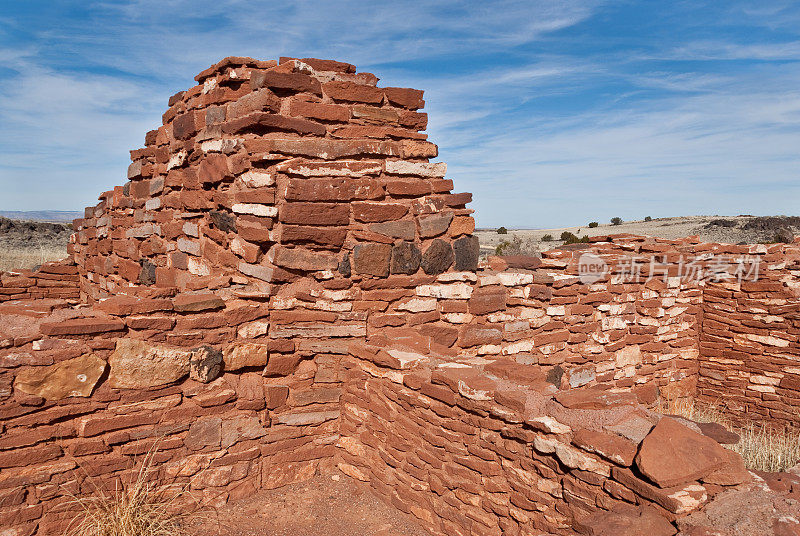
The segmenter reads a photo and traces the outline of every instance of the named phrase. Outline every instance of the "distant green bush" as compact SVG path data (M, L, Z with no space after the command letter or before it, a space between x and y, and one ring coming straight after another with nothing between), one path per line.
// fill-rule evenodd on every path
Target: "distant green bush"
M502 226L497 229L497 234L501 234L504 235L508 233L508 229Z
M572 233L568 231L564 231L561 235L561 239L564 243L564 245L579 243L589 243L589 237L585 235L581 238Z
M553 240L553 236L550 234L546 234L542 236L541 241L546 242L554 241Z
M499 256L516 255L534 255L538 252L538 248L532 238L524 241L518 236L514 236L509 240L504 240L495 247L495 254Z
M622 224L623 222L622 218L618 217L615 217L610 220L611 224L617 226Z
M597 228L599 225L599 223L595 221L591 222L588 225L589 228Z
M652 217L648 216L647 215L644 219L645 222L648 222L652 221Z

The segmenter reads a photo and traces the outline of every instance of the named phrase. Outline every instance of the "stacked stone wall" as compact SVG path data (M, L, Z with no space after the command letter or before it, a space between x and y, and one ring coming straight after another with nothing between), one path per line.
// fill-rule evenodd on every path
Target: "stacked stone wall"
M800 428L798 413L800 406L800 263L797 247L788 255L774 255L773 261L780 269L768 271L756 282L748 282L711 285L705 289L703 297L704 322L700 338L700 366L696 398L742 424L765 423L779 427Z
M33 270L21 270L6 272L0 272L0 303L19 300L48 299L71 300L78 300L80 296L78 270L73 261L69 260L65 262L56 262L46 263L37 269Z
M721 447L692 422L658 415L637 404L635 395L596 388L560 391L532 373L529 367L508 361L454 363L420 355L384 353L379 347L356 345L347 364L348 376L343 397L339 468L352 477L367 482L388 502L420 519L433 535L636 534L673 535L676 531L671 522L697 509L730 486L740 485L751 478L737 455Z

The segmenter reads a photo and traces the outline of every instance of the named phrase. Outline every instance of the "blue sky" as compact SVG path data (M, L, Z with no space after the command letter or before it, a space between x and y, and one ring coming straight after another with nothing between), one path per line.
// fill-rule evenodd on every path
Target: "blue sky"
M473 191L478 226L549 227L584 224L589 221L698 214L800 214L800 3L789 1L517 1L321 1L273 2L241 0L135 0L124 2L0 1L0 210L80 209L95 202L98 193L124 182L129 150L142 146L144 133L158 125L170 95L191 85L195 74L226 55L242 55L268 59L283 55L339 59L379 75L382 85L425 88L430 139L437 143L458 191Z

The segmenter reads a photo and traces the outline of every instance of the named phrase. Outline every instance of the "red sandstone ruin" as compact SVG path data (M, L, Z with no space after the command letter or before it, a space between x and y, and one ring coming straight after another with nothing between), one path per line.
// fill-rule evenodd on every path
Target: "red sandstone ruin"
M717 534L704 508L731 493L774 494L775 514L762 534L798 534L797 505L745 470L739 456L719 446L727 438L719 429L651 412L656 401L688 398L720 404L734 417L797 428L800 403L800 244L737 246L623 236L600 238L583 250L558 249L537 258L479 259L469 194L457 194L424 131L428 122L421 90L377 87L378 78L349 64L325 60L227 58L196 76L198 84L171 97L161 127L146 134L144 148L132 151L127 183L103 194L76 224L68 260L0 276L0 536L60 535L72 515L63 492L90 493L87 478L110 484L128 473L134 460L158 442L161 478L186 483L211 504L225 504L261 488L274 488L337 467L439 535L645 534L649 536ZM758 282L691 282L674 276L679 257L703 254L758 257L762 268ZM659 255L668 268L662 276L631 284L608 277L587 285L578 278L577 258L590 250L614 267L634 255ZM784 476L784 492L800 495L800 479Z

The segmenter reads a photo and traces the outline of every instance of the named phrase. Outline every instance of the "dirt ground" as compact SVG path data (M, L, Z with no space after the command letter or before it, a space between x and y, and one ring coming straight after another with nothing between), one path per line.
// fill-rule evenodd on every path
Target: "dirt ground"
M219 510L191 523L192 536L430 536L427 532L421 529L413 517L385 504L363 484L355 481L344 475L337 474L319 475L310 480L273 490L261 491L244 500L229 504Z
M585 225L577 227L542 229L509 229L507 234L498 234L496 229L479 229L474 233L479 237L482 253L491 254L502 241L511 241L514 237L518 237L528 252L545 251L561 245L559 238L564 231L568 231L580 237L623 233L650 236L668 239L676 239L697 234L702 241L734 244L741 243L755 243L773 240L779 231L785 230L796 235L800 233L797 218L738 216L733 217L715 216L687 216L683 217L655 218L650 221L631 221L616 225L602 223L592 229ZM548 234L554 237L553 241L544 242L540 239Z
M19 221L0 217L0 271L17 269L30 268L49 261L61 259L67 256L67 246L72 230L67 224L29 221Z

